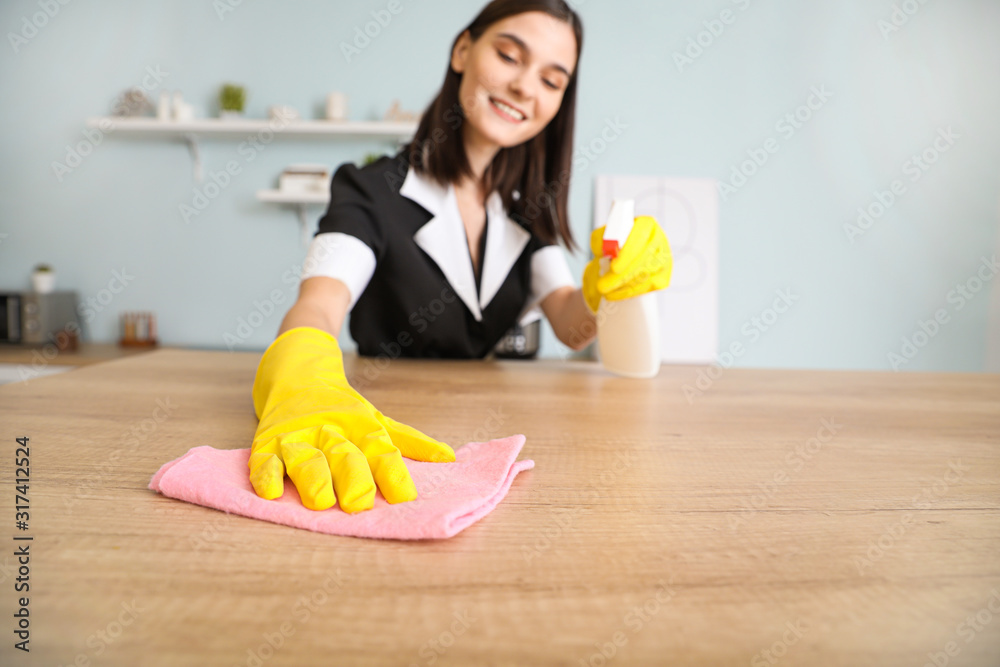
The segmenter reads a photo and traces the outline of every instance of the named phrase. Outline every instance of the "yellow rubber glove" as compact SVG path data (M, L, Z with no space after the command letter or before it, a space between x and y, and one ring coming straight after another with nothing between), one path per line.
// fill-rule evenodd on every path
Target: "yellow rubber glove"
M625 299L668 287L672 271L672 256L669 243L662 229L652 216L636 216L632 229L617 256L610 261L610 269L604 276L600 276L600 259L603 255L603 243L604 225L591 233L590 243L594 258L585 267L582 282L582 291L588 307L596 315L602 296L611 301Z
M376 485L389 504L414 500L418 494L401 456L421 461L452 462L456 459L452 448L386 416L349 385L344 373L342 353L335 336L314 327L295 327L278 336L262 356L251 393L259 423L253 442L249 463L251 483L260 498L273 499L282 496L286 471L307 509L322 510L332 507L339 498L341 510L353 513L373 508Z

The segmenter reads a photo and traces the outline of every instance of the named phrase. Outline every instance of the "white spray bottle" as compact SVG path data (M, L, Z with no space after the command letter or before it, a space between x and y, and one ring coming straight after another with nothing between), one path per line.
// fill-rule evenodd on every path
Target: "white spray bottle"
M650 292L629 299L610 301L602 297L596 316L598 328L598 343L602 363L607 370L623 376L638 378L650 378L656 376L661 366L659 320L656 292ZM634 223L634 200L614 200L603 237L603 256L600 260L600 274L604 275L609 270L610 260L616 256L625 243Z

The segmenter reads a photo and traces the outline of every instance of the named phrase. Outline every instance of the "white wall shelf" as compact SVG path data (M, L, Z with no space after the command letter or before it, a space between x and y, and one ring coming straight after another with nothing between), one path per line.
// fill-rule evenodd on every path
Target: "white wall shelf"
M296 209L300 224L302 243L304 247L309 245L311 235L307 215L307 206L312 205L326 206L329 202L330 196L328 191L309 193L289 193L274 189L270 190L258 190L257 195L258 201L288 205Z
M102 116L87 118L86 127L98 129L106 133L143 138L181 139L187 143L192 154L194 177L199 183L204 179L199 144L200 138L245 139L255 134L263 139L270 132L273 136L267 143L274 139L289 138L299 139L304 138L381 138L395 141L397 147L415 134L418 125L416 121L397 122L383 121L349 121L258 119L228 119L208 118L185 121L165 120L149 117L119 117ZM329 192L310 194L301 193L292 195L276 190L262 190L257 192L257 199L263 202L292 205L297 211L302 231L303 244L308 245L310 239L306 211L308 205L326 205L329 201Z
M87 118L86 127L98 129L109 134L120 134L126 136L161 138L176 138L186 141L192 154L195 181L203 181L203 171L198 140L202 138L247 138L255 134L263 141L269 132L272 136L265 143L280 138L376 138L394 139L398 145L416 133L417 121L400 122L378 121L348 121L257 119L226 119L210 118L185 121L161 120L150 117L124 117L104 116Z
M260 119L196 119L188 121L163 121L149 117L93 117L86 120L87 126L93 128L110 127L108 132L136 135L185 138L189 135L209 137L238 137L265 131L273 132L276 137L382 137L392 139L407 139L416 132L418 122L293 120L288 121Z

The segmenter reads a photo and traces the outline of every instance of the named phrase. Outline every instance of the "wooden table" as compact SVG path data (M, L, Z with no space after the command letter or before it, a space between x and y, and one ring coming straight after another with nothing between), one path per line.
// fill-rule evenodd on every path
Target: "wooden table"
M54 344L38 345L26 345L0 344L0 364L23 364L30 368L26 376L30 378L35 375L30 373L30 369L38 369L47 366L85 366L106 361L145 353L153 350L147 347L124 347L114 343L99 343L81 342L76 350L61 351Z
M494 513L445 541L399 542L328 536L234 516L159 496L146 488L158 466L199 445L248 448L256 426L249 393L260 354L164 350L0 388L3 543L0 664L97 665L853 665L1000 665L1000 375L712 369L666 365L653 381L609 376L594 361L374 361L347 356L348 377L385 413L454 445L520 433L528 438L521 457L535 459L536 469L520 474ZM16 544L30 534L30 655L14 650ZM30 531L15 531L13 469L16 436L30 437Z

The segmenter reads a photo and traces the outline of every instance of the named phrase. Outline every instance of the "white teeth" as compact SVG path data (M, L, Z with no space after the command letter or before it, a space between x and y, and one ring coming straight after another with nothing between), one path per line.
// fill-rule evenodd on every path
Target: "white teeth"
M498 100L491 98L493 103L499 108L506 113L519 120L523 120L524 116L521 112L503 103Z

